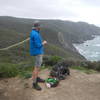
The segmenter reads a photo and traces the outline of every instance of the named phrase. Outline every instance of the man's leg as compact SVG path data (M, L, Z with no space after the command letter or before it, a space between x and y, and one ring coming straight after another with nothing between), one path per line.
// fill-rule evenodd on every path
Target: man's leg
M37 78L39 74L40 70L40 68L38 67L34 67L33 74L32 75L32 79L34 83L37 82Z
M35 56L35 67L34 68L32 77L33 81L33 88L38 89L36 90L41 90L41 88L38 84L38 79L39 81L38 76L40 71L41 63L42 65L42 60L43 56L41 55L37 55L39 56Z

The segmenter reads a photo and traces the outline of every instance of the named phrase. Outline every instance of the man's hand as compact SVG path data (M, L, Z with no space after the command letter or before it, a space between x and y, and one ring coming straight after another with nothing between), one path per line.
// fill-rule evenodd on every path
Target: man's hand
M44 40L42 43L43 45L47 44L47 41Z

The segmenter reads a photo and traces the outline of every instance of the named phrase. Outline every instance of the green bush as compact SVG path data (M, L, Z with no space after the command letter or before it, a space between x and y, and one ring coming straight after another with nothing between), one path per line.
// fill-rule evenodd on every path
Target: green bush
M89 74L96 73L97 71L90 69L80 66L71 66L72 69L76 69L86 73Z
M45 64L47 66L52 66L56 64L57 63L63 59L59 56L45 56L43 59L44 62L42 63Z
M100 71L100 62L98 61L96 62L95 60L94 62L88 61L83 61L85 62L81 62L80 66L82 66L89 69L93 69L99 71Z
M19 74L20 77L26 79L31 78L32 74L32 72L28 71L20 71Z
M0 77L4 77L2 78L9 77L16 77L14 76L18 75L18 71L17 66L16 64L4 63L0 63Z

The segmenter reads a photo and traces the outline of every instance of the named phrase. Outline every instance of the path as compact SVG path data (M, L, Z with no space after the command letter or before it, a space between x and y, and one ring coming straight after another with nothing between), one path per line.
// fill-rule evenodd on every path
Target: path
M28 79L29 80L23 80L16 78L7 79L3 80L0 81L0 100L100 100L100 74L96 73L95 74L91 74L89 75L79 71L75 70L71 70L71 76L68 76L66 80L61 81L58 87L54 88L49 88L51 89L46 88L45 84L40 84L42 88L42 91L37 91L31 88L31 85L32 81ZM47 69L41 72L41 76L44 78L46 78L49 72Z

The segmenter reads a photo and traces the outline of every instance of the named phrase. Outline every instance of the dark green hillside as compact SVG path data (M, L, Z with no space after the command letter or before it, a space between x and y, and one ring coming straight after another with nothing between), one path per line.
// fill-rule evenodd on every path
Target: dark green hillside
M61 56L69 58L73 58L84 59L84 57L79 54L75 48L74 49L73 43L81 43L85 40L91 39L93 38L92 35L99 35L100 33L100 28L90 24L82 22L75 23L75 22L68 21L54 20L40 20L41 26L41 31L43 38L43 39L47 40L49 45L45 47L47 48L46 51L47 52L46 54L60 55ZM32 25L35 19L16 18L14 18L16 17L1 16L0 19L0 48L5 47L6 47L13 44L23 40L28 37L31 30ZM20 45L20 47L21 49L23 45ZM15 46L13 49L16 51L16 50ZM20 49L16 49L19 51L20 51ZM22 49L23 52L26 51ZM20 56L22 56L21 54Z
M31 30L31 26L32 26L29 21L28 23L26 19L26 22L25 19L16 18L14 17L0 16L0 28L4 28L12 30L15 30L17 32L24 33L25 35L25 33L30 31ZM33 22L33 21L32 20L32 22Z
M0 48L8 47L9 46L19 42L25 39L26 37L27 36L23 35L23 33L16 32L15 30L8 29L4 28L0 28Z

